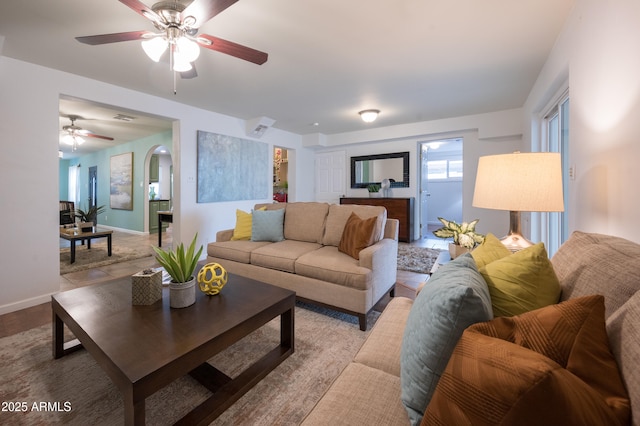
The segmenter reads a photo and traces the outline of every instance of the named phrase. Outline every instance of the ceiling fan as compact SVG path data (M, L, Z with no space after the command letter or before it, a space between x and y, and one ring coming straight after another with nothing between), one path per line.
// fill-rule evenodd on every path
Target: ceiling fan
M71 125L66 125L62 127L60 142L73 147L73 151L76 151L77 147L85 142L84 137L95 138L112 141L114 138L107 136L99 135L75 125L75 121L83 118L76 115L68 115L67 117L71 121Z
M118 0L152 22L158 32L143 31L136 31L80 37L75 37L78 41L86 44L95 45L135 40L142 40L142 47L149 57L157 63L163 55L165 51L169 50L169 58L170 68L175 72L181 73L183 78L191 78L196 76L195 70L192 63L199 57L200 46L205 48L223 53L260 65L266 62L268 58L268 54L236 43L206 34L197 35L199 27L232 5L239 0L195 0L187 6L177 0L169 1L161 1L149 7L138 0Z

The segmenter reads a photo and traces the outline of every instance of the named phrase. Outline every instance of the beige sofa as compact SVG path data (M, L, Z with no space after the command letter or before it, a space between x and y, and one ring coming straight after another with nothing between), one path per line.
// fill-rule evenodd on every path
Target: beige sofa
M640 369L636 368L640 357L640 263L640 245L617 237L575 232L553 257L551 262L562 287L561 302L586 295L601 294L605 300L606 330L611 348L630 399L633 425L640 425ZM306 426L331 424L352 425L378 424L391 425L406 425L410 423L407 411L401 401L401 349L404 330L414 301L401 297L395 297L388 305L373 328L369 337L351 363L347 366L303 422ZM495 401L486 402L485 413L496 409ZM576 424L575 420L565 419L555 424ZM589 424L599 424L592 419ZM523 424L532 424L523 420Z
M395 287L398 243L398 220L387 219L386 208L376 206L342 205L314 202L260 204L255 206L256 210L263 207L269 210L284 209L283 241L275 242L244 240L231 240L234 229L225 230L217 232L216 241L207 245L208 262L218 262L231 273L255 279L295 291L298 299L325 306L357 316L362 330L367 329L367 314L386 293L392 293ZM338 250L345 224L352 212L364 219L376 217L375 243L361 251L358 260Z

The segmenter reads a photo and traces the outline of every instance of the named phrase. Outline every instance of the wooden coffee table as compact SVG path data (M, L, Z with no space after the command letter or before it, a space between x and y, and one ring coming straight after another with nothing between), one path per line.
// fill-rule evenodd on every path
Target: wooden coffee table
M68 233L67 230L60 230L60 238L70 241L70 262L72 265L75 261L76 242L78 241L87 242L87 249L91 249L91 239L106 237L107 239L108 256L112 256L112 236L113 232L112 230L83 232L74 230L73 233Z
M173 309L169 307L168 288L163 288L163 300L147 306L132 306L131 301L131 286L129 277L60 293L52 296L53 325L53 357L59 358L82 347L86 348L121 391L124 401L125 425L141 425L145 423L145 398L182 376L190 374L213 393L209 398L180 420L180 424L209 424L285 359L294 352L294 328L295 292L283 289L243 277L229 275L228 283L218 296L208 296L198 290L195 304L187 308ZM230 378L205 361L280 315L280 343L235 378ZM78 340L65 343L63 339L63 327L65 323Z

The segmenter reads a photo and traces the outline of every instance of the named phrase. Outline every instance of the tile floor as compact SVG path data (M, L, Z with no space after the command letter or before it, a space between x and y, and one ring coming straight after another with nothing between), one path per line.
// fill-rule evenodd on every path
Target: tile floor
M134 274L145 268L158 266L153 256L88 270L71 273L58 277L61 291L68 290ZM0 337L11 335L39 326L52 323L50 302L0 316ZM413 298L418 285L427 280L428 275L404 271L397 271L396 295ZM157 246L157 234L143 235L114 231L113 238L113 244L135 249L145 245ZM420 246L446 250L448 243L442 240L427 238L412 242L412 244ZM171 227L163 236L163 248L171 247L172 241ZM388 303L388 299L383 301L375 308L381 310ZM69 242L61 239L60 247L68 247Z

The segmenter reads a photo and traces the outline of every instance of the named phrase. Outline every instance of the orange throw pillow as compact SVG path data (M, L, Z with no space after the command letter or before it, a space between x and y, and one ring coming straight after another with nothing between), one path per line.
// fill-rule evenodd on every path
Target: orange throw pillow
M366 219L362 219L354 213L352 212L345 225L338 248L339 251L345 253L354 258L359 260L359 254L361 250L372 245L375 241L375 236L374 232L376 225L377 217L373 217Z
M630 403L615 360L610 350L604 319L604 298L600 296L586 296L533 311L511 318L503 317L470 326L459 341L423 417L423 424L464 424L483 425L508 424L528 425L551 424L575 425L590 424L630 424Z

